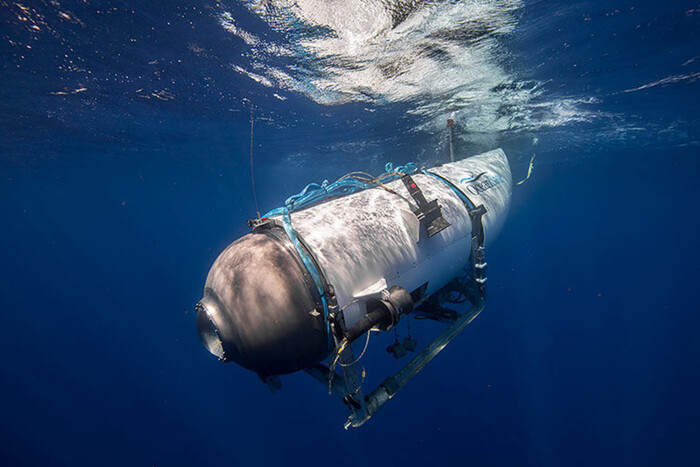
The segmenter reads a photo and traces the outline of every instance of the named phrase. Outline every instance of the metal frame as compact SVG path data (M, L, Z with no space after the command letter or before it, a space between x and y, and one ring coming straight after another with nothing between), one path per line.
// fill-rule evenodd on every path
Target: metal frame
M359 427L369 420L378 410L415 376L479 315L484 308L484 302L482 301L462 314L424 349L394 375L387 378L374 389L367 397L363 397L362 391L360 386L361 381L356 364L341 367L343 371L343 375L336 373L331 374L331 370L324 365L319 364L306 370L309 374L324 384L328 384L332 392L341 397L352 412L344 425L346 429L350 427ZM347 346L341 355L341 362L346 363L352 362L354 358L351 346ZM360 388L358 391L351 388Z
M469 310L460 315L438 336L394 375L387 378L364 398L362 390L362 382L351 345L347 345L339 355L342 375L321 364L308 368L306 372L321 382L328 385L330 392L339 396L352 412L344 425L345 429L362 426L389 400L414 377L477 317L485 307L485 284L486 280L483 244L475 237L472 240L472 248L469 271L476 295L472 299L474 304Z
M328 385L330 392L339 395L351 411L350 415L344 425L345 429L362 426L387 402L392 398L480 314L483 310L486 297L486 268L483 225L480 218L486 211L483 205L475 208L465 194L464 198L472 224L471 254L468 268L474 294L469 298L473 305L469 310L456 317L447 328L393 376L389 376L364 398L362 390L362 379L358 372L358 367L351 345L344 346L338 357L341 367L342 375L335 372L335 365L331 369L320 364L306 370L311 376Z

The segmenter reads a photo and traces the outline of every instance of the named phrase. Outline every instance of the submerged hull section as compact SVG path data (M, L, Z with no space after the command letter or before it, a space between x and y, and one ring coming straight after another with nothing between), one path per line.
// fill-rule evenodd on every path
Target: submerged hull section
M411 292L427 282L427 295L431 295L445 285L463 270L469 259L471 244L471 221L464 203L445 182L427 174L418 174L411 176L428 200L437 199L442 207L442 215L451 225L435 236L428 237L420 227L412 211L413 207L403 199L381 188L371 189L291 214L293 226L308 245L328 280L334 286L340 306L375 292L372 285L400 286ZM504 152L499 149L428 170L442 176L465 193L477 206L483 204L487 211L483 218L486 245L492 242L502 226L509 207L512 181L510 169ZM344 312L345 323L349 327L367 312L363 301L347 307ZM411 199L401 181L395 181L386 185L406 199ZM475 194L469 193L469 189L481 183L483 189ZM484 190L487 179L494 186Z
M273 219L279 227L259 228L235 242L222 253L213 265L206 282L204 297L198 306L198 332L208 349L224 361L234 361L265 376L293 372L318 362L330 352L332 343L321 297L302 258L306 253L324 280L335 292L334 298L342 311L343 326L347 329L368 313L368 304L382 292L397 286L409 292L419 291L424 297L433 294L461 273L469 261L472 243L472 222L463 198L454 191L459 190L476 206L483 205L486 211L481 218L485 244L490 245L502 227L509 206L512 181L507 159L499 149L412 175L412 179L427 200L438 200L442 216L449 226L430 236L415 213L418 206L401 179L388 183L385 188L372 188L291 213L287 228L291 225L303 249L295 246L281 227L283 219Z

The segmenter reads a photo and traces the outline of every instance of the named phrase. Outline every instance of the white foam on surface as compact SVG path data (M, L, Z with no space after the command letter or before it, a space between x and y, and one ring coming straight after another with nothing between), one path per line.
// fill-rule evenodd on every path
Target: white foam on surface
M462 129L461 136L474 140L501 131L557 126L590 121L595 116L589 99L544 99L543 83L520 80L505 68L511 58L503 43L517 28L522 0L417 1L359 0L246 0L245 5L285 39L284 44L265 41L240 29L229 12L222 10L218 17L222 27L245 42L250 48L251 65L255 72L237 65L235 69L266 86L303 94L320 104L333 105L361 101L376 105L407 102L411 113L422 118L415 130L432 132L444 129L446 118L455 112Z

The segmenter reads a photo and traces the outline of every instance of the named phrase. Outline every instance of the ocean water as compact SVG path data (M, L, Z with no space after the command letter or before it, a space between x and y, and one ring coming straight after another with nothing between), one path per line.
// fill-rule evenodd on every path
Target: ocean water
M700 466L700 352L698 303L700 202L700 4L696 1L364 1L354 0L186 1L28 1L0 1L0 285L2 304L0 331L0 462L4 465L454 465ZM254 374L232 364L223 365L205 351L195 332L194 313L210 265L227 244L248 232L245 221L255 216L250 164L251 108L255 181L260 211L271 210L308 183L334 179L354 169L380 174L386 162L431 165L448 161L447 117L454 116L457 158L502 146L517 180L524 178L532 155L536 155L531 179L514 189L506 225L489 253L489 296L485 311L363 428L343 430L348 410L319 384L303 373L282 377L283 389L272 396ZM364 363L370 388L399 364L383 351L394 335L372 338ZM411 322L422 346L439 325Z

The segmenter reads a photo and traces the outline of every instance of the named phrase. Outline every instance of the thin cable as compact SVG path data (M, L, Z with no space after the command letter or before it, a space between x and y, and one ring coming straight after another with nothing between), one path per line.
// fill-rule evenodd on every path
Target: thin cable
M355 171L357 172L351 172L343 176L334 183L337 183L348 178L352 178L361 182L375 185L382 188L388 192L399 197L405 201L410 205L412 204L409 200L387 186L379 180L392 176L401 176L405 174L398 172L391 172L385 173L377 177L375 177L365 172Z
M341 354L345 348L348 344L348 340L344 337L335 353L332 364L330 365L329 370L328 388L329 394L332 394L332 383L335 376L335 369Z
M339 313L345 310L347 307L360 301L360 299L358 298L356 298L342 306L339 310L338 313Z
M355 171L346 174L334 182L335 183L336 183L343 180L347 178L350 178L356 175L360 175L371 179L371 178L375 177L373 175L366 172L360 171Z
M337 362L343 367L347 367L355 364L359 362L362 358L366 351L367 350L370 337L370 331L367 331L367 335L365 344L363 350L358 358L353 361L354 362L344 364L343 362Z
M403 196L376 179L367 179L360 177L356 176L352 176L352 178L365 183L369 183L374 184L392 194L399 197L412 207L414 205L408 199Z
M353 397L358 394L358 393L362 387L363 384L365 380L366 375L366 371L364 367L362 365L361 378L360 382L358 386L355 390L352 395Z
M453 162L455 161L454 157L453 142L453 126L448 124L449 130L449 147L450 161Z
M332 395L332 385L335 375L335 369L338 363L343 367L348 367L357 364L362 358L367 350L370 336L370 331L367 331L367 335L365 344L363 350L358 358L353 361L353 362L345 364L339 361L340 355L349 343L347 339L343 339L336 354L332 364L329 369L328 389L328 393ZM361 379L359 385L352 394L353 396L357 394L361 388L365 378L366 373L364 367L362 368Z
M250 111L250 157L251 177L251 181L252 189L254 200L256 210L257 218L260 219L260 213L258 205L257 197L256 193L254 177L253 158L253 140L254 120L253 107L251 102Z
M343 338L339 344L336 347L331 354L328 361L329 362L333 361L330 365L331 369L334 369L340 356L342 352L348 344L347 339ZM356 303L360 301L360 299L356 298L342 306L337 313L342 313L347 307Z
M336 348L334 350L328 360L330 362L332 357L332 363L328 366L330 367L329 394L331 391L331 385L334 372L339 360L341 354L345 348L349 343L347 339L343 338ZM338 312L339 313L343 312L347 307L351 305L360 301L361 300L356 298L342 306Z

